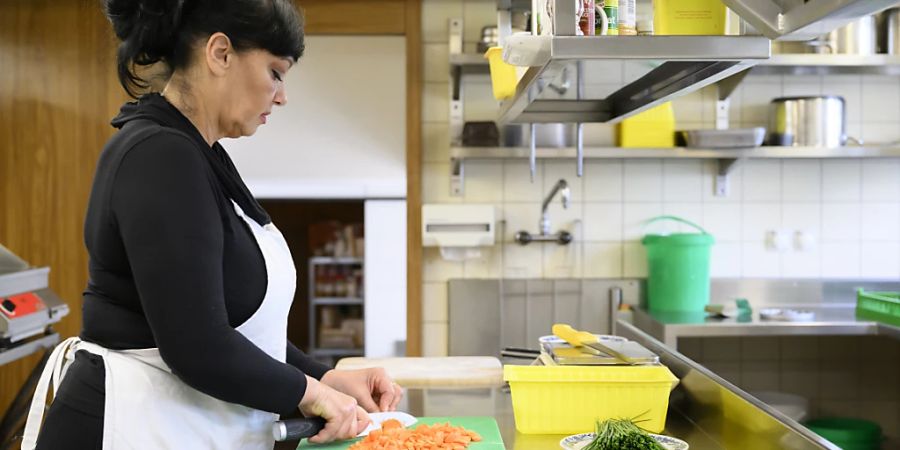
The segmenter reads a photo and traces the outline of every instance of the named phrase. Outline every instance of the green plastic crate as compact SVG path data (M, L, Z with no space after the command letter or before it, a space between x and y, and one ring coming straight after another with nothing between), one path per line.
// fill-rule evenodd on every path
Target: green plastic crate
M900 326L900 293L896 292L866 292L861 287L857 291L857 299L856 316L889 324L896 326Z

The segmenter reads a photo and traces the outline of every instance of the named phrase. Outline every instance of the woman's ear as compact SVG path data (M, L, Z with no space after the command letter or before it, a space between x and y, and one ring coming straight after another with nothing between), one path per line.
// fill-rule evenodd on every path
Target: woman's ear
M227 35L221 32L216 32L210 36L206 44L205 51L205 58L207 65L212 73L217 76L223 76L232 63L234 58L234 49Z

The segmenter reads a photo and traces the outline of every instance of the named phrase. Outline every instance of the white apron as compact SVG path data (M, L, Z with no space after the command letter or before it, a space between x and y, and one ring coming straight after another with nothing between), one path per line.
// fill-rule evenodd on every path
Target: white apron
M34 449L43 417L49 383L52 377L54 397L76 350L85 350L104 358L106 376L105 385L106 390L103 431L103 450L133 449L272 449L274 443L271 428L278 415L217 399L194 389L175 376L160 356L158 349L112 350L73 337L58 345L52 353L38 383L27 420L22 450ZM235 210L251 229L264 258L268 281L266 294L258 310L237 330L273 358L284 362L286 357L286 336L288 315L296 285L296 272L290 252L280 231L272 224L261 226L248 217L235 202Z

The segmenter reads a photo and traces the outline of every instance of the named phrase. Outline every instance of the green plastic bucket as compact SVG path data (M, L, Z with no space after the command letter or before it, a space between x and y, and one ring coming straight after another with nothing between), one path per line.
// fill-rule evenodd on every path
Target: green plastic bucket
M882 439L880 426L873 422L861 419L845 418L822 418L805 422L806 427L844 450L877 450L881 447Z
M648 308L650 312L668 317L678 317L691 320L696 319L702 320L705 315L704 308L708 304L710 279L709 274L711 248L715 239L701 227L689 221L673 216L661 216L649 220L644 224L645 229L651 224L663 221L673 221L695 228L700 233L645 234L642 243L646 247L648 266Z

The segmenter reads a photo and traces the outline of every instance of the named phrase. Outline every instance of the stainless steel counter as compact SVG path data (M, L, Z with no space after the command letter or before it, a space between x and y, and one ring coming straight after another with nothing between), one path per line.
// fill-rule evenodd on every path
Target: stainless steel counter
M671 395L665 434L677 437L689 443L692 450L746 449L838 449L794 421L772 409L706 369L665 346L631 324L619 322L619 334L640 343L660 355L660 359L681 381ZM516 432L510 393L501 389L459 390L408 390L400 408L418 416L492 416L496 418L507 449L522 450L549 450L559 448L558 443L565 435L527 435Z
M806 304L795 307L813 312L815 316L812 321L802 322L790 322L759 319L759 313L755 310L748 318L736 318L718 319L710 318L695 320L663 315L656 315L640 309L635 309L633 315L633 324L673 349L677 348L678 337L768 336L809 335L883 335L900 339L900 328L866 319L857 319L853 306L812 306ZM789 304L782 308L791 308Z

